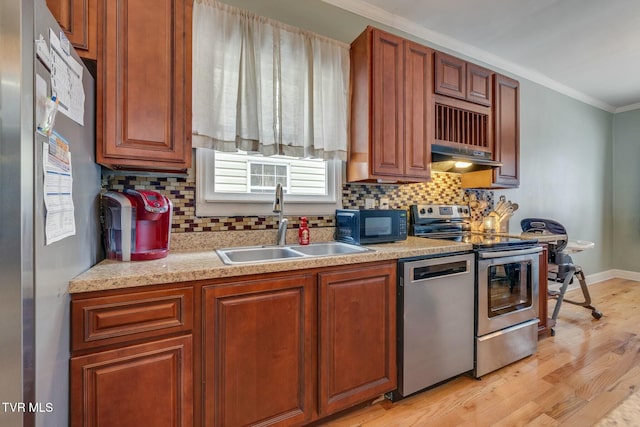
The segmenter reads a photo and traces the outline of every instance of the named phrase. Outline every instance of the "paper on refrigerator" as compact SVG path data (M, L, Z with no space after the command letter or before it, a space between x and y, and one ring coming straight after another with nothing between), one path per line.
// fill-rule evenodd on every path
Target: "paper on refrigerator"
M57 99L59 103L58 110L80 125L84 125L84 110L85 96L82 78L83 78L83 66L68 53L68 48L63 47L69 43L66 38L63 44L54 31L50 29L51 76L52 93Z
M75 228L74 207L72 195L72 174L71 155L68 143L61 136L54 132L49 138L48 142L43 143L44 200L46 209L45 234L46 245L50 244L75 234Z

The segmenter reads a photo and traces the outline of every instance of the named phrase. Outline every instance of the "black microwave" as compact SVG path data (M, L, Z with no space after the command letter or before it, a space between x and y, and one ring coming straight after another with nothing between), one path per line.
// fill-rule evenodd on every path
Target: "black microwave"
M406 210L368 210L346 209L338 209L336 212L336 225L335 240L343 242L361 245L366 244L390 242L406 240L407 236L407 214Z

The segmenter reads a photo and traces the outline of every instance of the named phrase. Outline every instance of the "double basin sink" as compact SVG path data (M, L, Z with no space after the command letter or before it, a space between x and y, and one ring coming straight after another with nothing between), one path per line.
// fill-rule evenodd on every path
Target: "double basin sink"
M235 247L215 250L224 264L242 264L268 262L286 260L310 258L328 256L354 254L370 252L374 250L363 247L339 242L323 242L306 245L267 246Z

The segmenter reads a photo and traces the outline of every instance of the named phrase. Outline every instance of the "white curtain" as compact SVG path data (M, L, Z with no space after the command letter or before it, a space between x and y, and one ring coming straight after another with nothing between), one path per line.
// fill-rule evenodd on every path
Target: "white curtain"
M349 84L349 46L345 44L212 0L194 0L193 20L193 143L195 147L212 148L222 151L243 150L267 155L280 154L298 157L345 158L347 146L348 96Z

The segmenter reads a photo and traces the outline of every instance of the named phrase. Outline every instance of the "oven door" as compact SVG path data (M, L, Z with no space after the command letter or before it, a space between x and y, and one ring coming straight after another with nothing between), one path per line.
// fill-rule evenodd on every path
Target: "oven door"
M477 266L477 326L476 335L480 336L507 328L538 317L539 261L539 254L542 250L541 246L532 248L497 251L479 251Z

